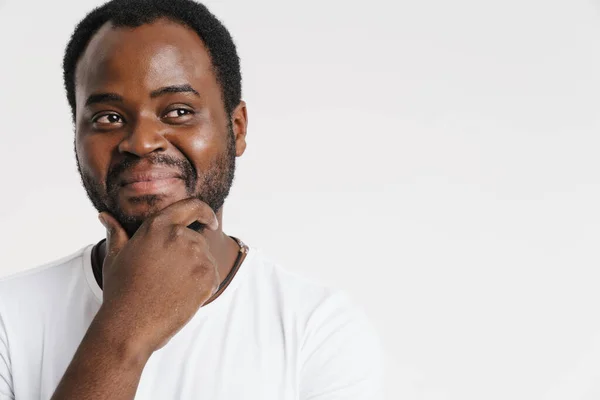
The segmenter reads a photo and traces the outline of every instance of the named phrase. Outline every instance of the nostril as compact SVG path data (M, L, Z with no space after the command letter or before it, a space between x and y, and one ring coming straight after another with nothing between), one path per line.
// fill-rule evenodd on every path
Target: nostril
M142 157L150 153L157 151L165 151L168 145L167 141L164 136L154 129L135 129L120 142L119 147L119 151L122 153L130 153L139 157Z

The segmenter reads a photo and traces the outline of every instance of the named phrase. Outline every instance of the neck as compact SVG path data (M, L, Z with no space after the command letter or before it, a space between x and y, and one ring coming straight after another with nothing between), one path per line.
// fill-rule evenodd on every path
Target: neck
M219 224L219 228L214 231L207 229L202 230L202 234L207 240L211 254L216 261L220 279L223 280L228 274L231 271L240 249L236 241L224 233L222 229L222 208L216 214ZM104 260L106 253L106 241L103 241L98 249L99 260Z

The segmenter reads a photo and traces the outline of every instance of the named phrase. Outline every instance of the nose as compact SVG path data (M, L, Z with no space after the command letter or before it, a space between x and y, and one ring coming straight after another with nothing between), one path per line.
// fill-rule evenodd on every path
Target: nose
M159 121L153 121L152 118L147 118L139 117L134 123L130 123L130 129L127 136L119 143L118 149L120 153L129 153L141 157L153 152L166 150L168 142L161 131Z

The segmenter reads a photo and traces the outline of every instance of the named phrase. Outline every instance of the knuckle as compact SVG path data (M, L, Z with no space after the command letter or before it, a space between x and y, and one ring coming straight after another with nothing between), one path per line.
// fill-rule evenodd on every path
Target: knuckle
M194 275L204 277L210 274L212 269L214 269L212 265L207 261L209 260L205 260L196 264L193 271Z
M188 198L187 207L189 207L192 212L197 212L203 208L203 204L205 204L199 199L194 197L189 199Z
M203 219L207 219L209 220L213 217L214 213L213 211L208 204L200 200L198 200L198 202L196 206L196 210L198 213Z
M204 250L204 245L202 242L198 241L192 241L191 243L190 241L188 248L194 256L195 255L202 254Z
M187 228L183 226L179 225L174 225L176 226L173 226L170 232L170 237L172 240L176 240L180 238L185 235L186 231Z
M162 219L158 216L153 216L148 219L147 218L146 224L147 228L151 231L156 230L161 226L162 226Z
M206 204L206 203L200 199L196 197L191 198L189 199L193 202L191 203L197 206L197 207L202 208L207 205Z
M195 243L197 243L200 249L206 252L208 249L209 248L208 243L205 237L201 235L195 235Z

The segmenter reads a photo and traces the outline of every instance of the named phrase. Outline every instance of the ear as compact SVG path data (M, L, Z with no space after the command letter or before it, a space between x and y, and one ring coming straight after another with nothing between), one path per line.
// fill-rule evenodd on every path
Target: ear
M235 139L236 152L236 156L239 157L243 154L246 148L246 137L248 120L247 113L246 103L242 100L234 110L231 115L231 123Z

